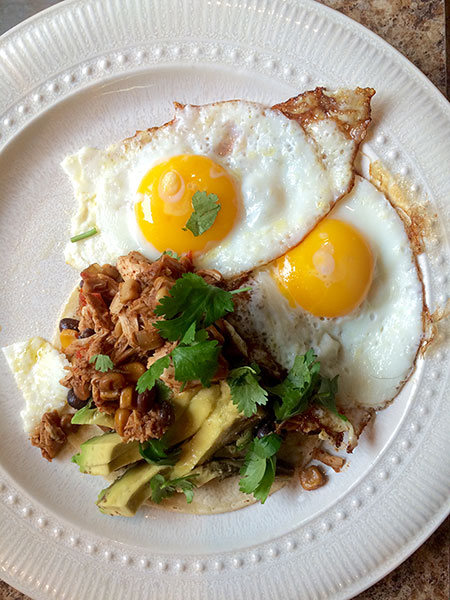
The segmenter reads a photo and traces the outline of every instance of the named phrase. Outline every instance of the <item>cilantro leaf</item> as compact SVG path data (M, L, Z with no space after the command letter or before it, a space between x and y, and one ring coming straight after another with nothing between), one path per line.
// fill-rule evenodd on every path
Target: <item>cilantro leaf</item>
M155 309L155 315L164 316L166 320L156 321L155 326L163 337L171 341L175 341L183 338L187 333L192 338L193 324L196 328L207 327L229 312L233 312L234 308L231 293L206 283L201 276L192 273L185 273L179 278L171 289L169 295L163 297Z
M185 382L199 379L204 387L209 387L212 378L216 372L218 364L218 359L220 352L220 348L216 340L198 342L192 346L177 346L172 352L172 356L175 372L175 377L178 381Z
M337 410L335 398L337 393L338 385L337 383L338 375L331 379L322 378L319 389L315 395L313 401L322 406L340 418L344 421L348 421L348 418Z
M150 439L145 442L139 444L139 453L149 464L168 465L174 465L180 452L180 448L168 453L167 454L168 447L163 439Z
M162 380L158 379L155 381L156 397L159 402L167 401L171 398L172 394L170 387L165 384Z
M155 386L156 382L160 377L166 368L168 368L170 364L170 356L165 356L160 358L156 361L150 367L138 380L136 385L136 389L140 394L147 390L151 390Z
M241 469L241 474L245 476L240 480L239 485L241 491L250 494L256 489L264 476L266 467L266 459L262 458L250 450Z
M196 335L196 323L195 321L191 323L191 324L181 339L180 342L187 345L191 344L195 341Z
M268 496L271 487L275 477L276 461L276 455L281 445L281 437L276 434L272 433L261 438L254 438L246 455L245 460L240 472L244 476L240 479L239 486L241 491L248 494L253 493L254 497L264 503Z
M218 202L218 197L214 194L207 194L204 190L203 192L197 191L192 198L192 205L194 210L186 224L186 229L189 229L196 237L203 234L206 231L213 225L221 206Z
M110 370L114 369L114 364L110 357L106 355L102 354L93 355L89 361L91 363L95 363L95 369L102 372L106 372Z
M175 252L171 250L167 250L163 252L161 256L167 255L177 260L181 259L180 258L180 256Z
M276 457L274 456L267 459L266 464L265 471L263 476L255 490L253 492L253 496L263 504L267 498L270 492L270 490L275 478L276 462Z
M158 504L165 498L166 498L173 494L168 490L163 487L166 482L164 476L160 474L156 474L150 481L150 486L152 491L151 496L152 501Z
M154 503L159 503L164 499L172 495L178 491L184 493L188 504L192 502L194 493L195 483L191 480L197 475L189 475L171 480L166 480L162 474L156 474L150 481L150 485L152 492L151 498Z
M320 379L320 365L314 352L310 349L305 355L299 355L295 357L294 365L283 382L269 389L271 393L279 397L281 401L277 401L274 405L275 415L278 421L284 420L302 412L308 408L309 402L313 391Z
M197 343L204 342L208 340L209 339L208 334L208 333L205 329L201 329L195 333L195 335L194 342Z
M257 405L266 405L268 394L266 390L260 386L259 381L258 371L254 368L250 366L244 366L232 370L229 375L228 382L231 391L232 401L246 417L250 417L257 412Z
M194 488L196 487L195 483L191 480L187 479L188 475L186 478L182 478L176 479L171 482L175 486L177 490L183 492L186 498L187 503L189 504L192 502L194 494ZM189 477L194 477L197 475L193 475Z

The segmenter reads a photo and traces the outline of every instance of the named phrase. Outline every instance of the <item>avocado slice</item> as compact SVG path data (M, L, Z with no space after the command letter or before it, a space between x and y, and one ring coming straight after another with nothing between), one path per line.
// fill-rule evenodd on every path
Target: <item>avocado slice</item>
M97 501L97 505L102 513L114 516L123 516L130 517L134 516L141 504L147 500L151 493L150 481L154 475L167 468L167 466L150 465L144 462L126 471L124 475L111 484L108 488L102 490L99 495Z
M80 452L71 459L80 466L80 471L88 474L105 476L122 467L141 460L138 442L132 442L124 443L118 434L112 432L89 439L81 445ZM175 410L179 414L178 421L167 435L167 442L172 446L191 436L196 432L212 410L220 394L220 386L214 386L196 393L191 391L177 395L177 402ZM91 417L87 416L81 417L84 421ZM87 408L83 407L74 417ZM96 408L89 410L95 412Z
M87 405L80 409L74 414L72 418L71 423L77 425L95 425L107 427L114 429L114 416L100 411L96 407L90 408L88 403Z
M214 409L221 394L220 386L217 385L202 389L195 394L187 405L184 410L166 434L165 438L169 446L173 446L195 434Z
M81 444L79 453L73 456L72 461L79 465L81 472L93 475L101 475L105 476L117 469L121 467L132 463L138 461L142 458L139 452L139 442L134 442L124 443L116 432L109 432L98 436L94 437Z
M215 386L219 391L216 406L192 438L182 446L180 459L172 469L166 466L151 465L146 463L137 465L131 468L119 479L114 482L107 488L101 491L97 503L100 510L105 514L127 516L133 516L140 505L150 497L151 493L150 480L154 475L163 470L173 479L190 473L196 465L206 460L214 453L216 449L249 422L232 402L230 388L225 382L219 386Z
M224 444L244 426L247 424L247 419L237 408L233 403L229 386L225 383L221 383L220 388L220 397L218 398L216 407L211 413L194 436L182 446L180 457L170 473L170 478L177 478L187 475L198 464L205 462L220 446Z
M170 399L170 401L174 408L174 419L176 423L184 413L189 404L196 393L198 389L190 389L173 395Z

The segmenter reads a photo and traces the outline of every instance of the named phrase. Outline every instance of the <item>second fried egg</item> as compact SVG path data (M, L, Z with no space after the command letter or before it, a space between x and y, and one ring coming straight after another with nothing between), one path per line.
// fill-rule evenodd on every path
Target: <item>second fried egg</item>
M393 399L410 374L424 335L423 311L424 303L422 282L408 236L399 215L382 193L366 180L357 176L354 188L301 243L271 265L256 271L248 281L253 290L249 304L241 307L239 317L242 326L249 336L260 340L282 366L290 370L297 354L303 354L311 347L318 355L323 373L329 377L339 375L339 401L342 406L358 404L380 409Z

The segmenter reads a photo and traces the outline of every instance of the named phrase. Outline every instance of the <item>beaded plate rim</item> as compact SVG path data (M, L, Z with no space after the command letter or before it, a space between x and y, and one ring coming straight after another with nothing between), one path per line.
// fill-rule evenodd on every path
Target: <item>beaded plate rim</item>
M333 548L353 523L363 522L376 514L373 503L406 476L410 488L426 499L414 476L424 471L423 460L432 473L436 470L437 441L431 442L431 425L422 426L423 416L436 420L437 407L430 409L428 401L438 395L442 407L447 384L448 348L434 353L433 368L423 366L433 385L425 389L422 377L423 397L408 410L395 438L377 464L341 502L302 530L246 550L222 555L212 553L195 557L153 556L76 530L23 494L0 468L0 533L10 530L8 545L0 534L0 561L3 579L36 598L64 597L76 599L83 589L83 598L98 597L99 580L95 575L95 566L114 571L113 583L106 585L110 597L119 597L120 582L129 581L130 571L137 578L130 589L138 593L152 576L154 597L168 597L171 578L176 576L185 597L206 597L206 582L223 581L230 574L236 579L221 591L216 584L214 593L217 598L238 596L245 589L249 597L258 597L250 578L257 572L267 571L262 583L271 597L295 598L298 580L309 586L308 597L348 598L377 581L415 550L438 526L449 512L450 467L439 490L440 502L428 503L425 521L417 516L414 529L405 528L399 533L401 550L366 553L361 566L350 565L345 575L335 563L321 584L314 577L282 582L277 570L292 567L305 544L315 553L310 566L318 565L325 554L324 543ZM214 42L210 39L156 39L151 34L131 44L117 37L114 47L106 48L96 39L97 46L72 57L69 65L63 51L43 75L32 36L48 35L61 17L79 24L73 33L83 42L89 41L81 23L95 17L101 0L66 0L20 24L0 38L0 74L7 75L0 87L0 152L35 118L74 92L132 69L138 72L159 64L189 64L193 62L234 66L245 60L246 69L306 87L312 81L315 73L312 57L306 56L302 66L296 64L289 52L265 47L256 51L247 40L230 33L239 8L246 7L256 23L258 13L266 20L276 15L292 28L297 15L300 24L308 22L325 31L344 31L349 38L388 61L437 109L446 127L450 127L450 106L434 86L411 64L376 35L332 10L309 0L280 0L270 3L263 0L252 0L208 3L201 10L198 0L170 0L171 10L196 6L197 14L231 10L228 38ZM430 248L430 280L439 291L436 302L443 306L449 297L449 247L445 242L448 220L448 208L436 192L442 181L409 149L401 122L389 122L377 129L370 143L379 155L389 160L401 175L416 173L412 186L429 194L439 205L440 214L434 246ZM36 578L27 562L19 558L26 545L28 556L41 551L50 563L64 547L64 554L86 568L86 579L71 589L63 587L48 570ZM125 0L118 12L118 0L107 0L108 18L127 20L136 8L136 0ZM27 53L37 62L22 86L10 86L13 68L23 71ZM143 0L140 8L155 11L157 2ZM448 441L441 435L438 448L448 448ZM271 585L268 577L275 577L278 592ZM13 553L7 551L13 541L17 547ZM377 531L368 531L368 535L377 539ZM441 418L440 431L449 419ZM421 444L429 446L424 454Z

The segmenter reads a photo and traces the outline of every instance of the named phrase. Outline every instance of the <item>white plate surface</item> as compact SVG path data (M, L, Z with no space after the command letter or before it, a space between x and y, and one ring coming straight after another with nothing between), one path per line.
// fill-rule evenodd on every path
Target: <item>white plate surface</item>
M36 334L50 337L61 305L78 277L64 262L62 253L73 208L72 190L59 165L63 157L84 145L104 146L172 117L171 101L198 103L240 97L272 104L320 84L330 87L374 86L373 120L365 148L408 179L436 215L423 269L430 308L445 307L449 294L449 250L447 236L450 190L450 105L423 75L378 37L343 16L309 0L67 0L15 28L0 39L0 248L3 288L0 298L0 347ZM345 599L371 585L404 559L438 526L450 509L450 412L448 406L448 348L443 342L435 344L395 403L377 416L349 462L351 466L313 494L300 493L296 487L283 490L265 503L230 514L201 517L173 515L154 510L143 511L135 520L104 517L93 504L102 481L78 474L75 465L58 461L48 465L26 441L19 422L20 398L2 356L0 367L0 576L33 597L83 600L126 597L159 599Z

